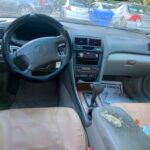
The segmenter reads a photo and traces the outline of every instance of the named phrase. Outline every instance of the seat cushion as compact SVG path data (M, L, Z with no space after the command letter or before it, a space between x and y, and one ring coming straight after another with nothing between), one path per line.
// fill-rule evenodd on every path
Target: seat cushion
M117 104L112 104L112 106L120 107L121 108L129 114L133 119L134 120L139 120L139 124L142 126L146 125L150 125L150 103L115 103Z
M18 109L3 111L0 112L0 150L85 150L86 148L86 140L84 130L82 126L81 122L76 112L73 110L69 108L34 108L30 109Z

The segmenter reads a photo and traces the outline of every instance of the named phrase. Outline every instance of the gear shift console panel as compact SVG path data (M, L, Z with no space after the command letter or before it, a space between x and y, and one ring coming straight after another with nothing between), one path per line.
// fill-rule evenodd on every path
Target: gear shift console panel
M84 109L87 114L87 115L91 116L91 111L92 113L93 108L100 106L101 106L101 102L99 96L103 91L104 90L104 86L98 82L78 82L77 84L77 88L79 97Z

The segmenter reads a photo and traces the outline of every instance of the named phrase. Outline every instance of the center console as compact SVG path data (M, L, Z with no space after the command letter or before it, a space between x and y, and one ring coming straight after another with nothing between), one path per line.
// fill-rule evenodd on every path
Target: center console
M74 38L73 47L73 52L74 68L74 72L77 86L78 94L79 97L85 111L88 116L91 116L92 109L96 107L97 106L99 101L98 96L103 90L103 88L99 82L98 81L99 74L100 74L103 57L103 44L101 39L93 37L83 37L79 36Z
M109 106L103 107L101 97L99 96L105 88L105 86L99 82L98 77L101 70L102 63L103 57L103 42L99 39L88 37L90 38L79 37L75 37L73 46L74 54L73 52L74 62L74 70L75 76L78 95L83 108L87 117L91 122L90 126L86 130L88 135L90 146L95 150L100 150L98 149L107 150L131 150L135 149L142 150L150 150L150 143L148 137L144 133L139 126L136 125L134 120L124 111L120 108Z
M89 81L96 81L98 77L100 71L103 55L103 45L101 39L88 37L75 37L73 45L73 49L74 53L73 52L74 62L74 67L75 77L78 82L78 80Z

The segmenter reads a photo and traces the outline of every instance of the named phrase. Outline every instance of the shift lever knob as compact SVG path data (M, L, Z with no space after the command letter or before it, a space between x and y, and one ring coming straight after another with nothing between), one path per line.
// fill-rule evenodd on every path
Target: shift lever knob
M93 83L91 84L92 92L91 105L92 106L93 106L96 100L96 97L103 92L104 88L104 86L102 84L98 83Z

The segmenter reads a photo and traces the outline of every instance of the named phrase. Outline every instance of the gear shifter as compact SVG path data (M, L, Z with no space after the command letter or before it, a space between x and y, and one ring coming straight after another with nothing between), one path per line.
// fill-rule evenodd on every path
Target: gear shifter
M96 102L96 97L103 92L104 88L104 86L102 84L98 83L93 83L91 84L92 92L91 105L91 107L93 107L95 102Z

